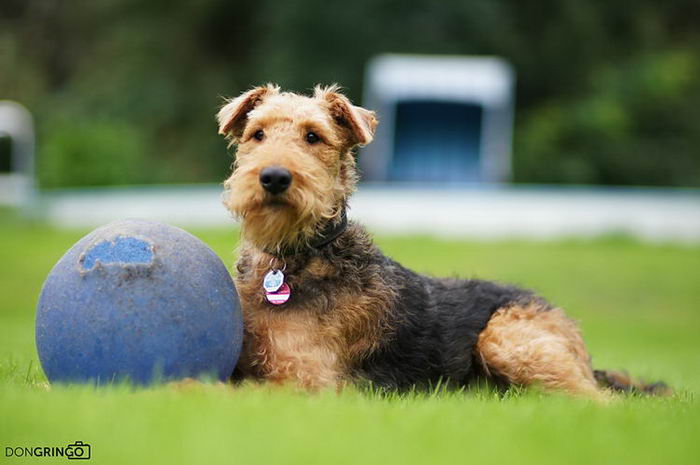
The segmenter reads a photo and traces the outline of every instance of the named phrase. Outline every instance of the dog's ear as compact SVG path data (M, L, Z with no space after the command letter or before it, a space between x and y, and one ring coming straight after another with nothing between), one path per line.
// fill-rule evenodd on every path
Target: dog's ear
M350 130L353 145L368 145L373 139L378 122L374 112L352 104L347 97L340 93L337 84L327 87L316 86L315 91L315 97L323 99L328 102L331 115L338 124Z
M279 93L279 87L272 84L267 84L266 86L256 87L244 93L238 97L227 101L220 110L217 115L217 119L219 126L219 134L223 135L235 142L242 134L246 124L248 113L261 103L266 96Z

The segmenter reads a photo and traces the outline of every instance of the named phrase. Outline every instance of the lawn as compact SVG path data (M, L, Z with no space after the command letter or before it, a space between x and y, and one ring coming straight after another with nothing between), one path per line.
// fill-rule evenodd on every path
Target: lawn
M5 458L6 447L61 446L79 439L92 445L92 463L196 464L205 463L262 464L487 464L700 464L700 408L695 397L700 388L700 247L643 244L624 238L602 238L594 241L520 242L483 242L445 241L421 237L377 238L385 252L418 271L439 275L475 276L516 283L538 291L579 319L597 367L624 368L643 377L665 379L678 391L672 399L625 397L606 407L583 400L513 389L501 397L486 389L384 398L349 390L339 395L332 393L310 396L289 390L249 386L236 390L207 386L181 391L168 386L135 390L122 386L97 389L77 386L52 387L49 391L37 360L34 343L34 311L40 287L52 265L85 231L63 231L21 221L7 212L0 212L0 457L3 463L65 463L65 458ZM236 235L231 231L193 231L216 251L228 267L233 264Z

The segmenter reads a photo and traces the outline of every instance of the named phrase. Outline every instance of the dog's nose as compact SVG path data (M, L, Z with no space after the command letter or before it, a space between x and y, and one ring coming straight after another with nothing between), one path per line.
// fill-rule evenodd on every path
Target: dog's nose
M287 190L292 180L292 175L287 169L279 166L271 166L263 169L260 174L260 183L264 189L274 195L279 194Z

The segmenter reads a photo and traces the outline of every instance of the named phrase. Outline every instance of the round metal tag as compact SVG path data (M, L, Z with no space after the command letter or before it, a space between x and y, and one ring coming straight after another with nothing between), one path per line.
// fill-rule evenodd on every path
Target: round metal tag
M284 282L284 274L279 270L270 270L265 276L263 282L263 287L266 292L270 293L278 291L282 286Z
M269 302L274 305L281 305L287 302L291 295L291 291L289 287L286 283L283 283L278 291L274 292L266 292L266 297Z

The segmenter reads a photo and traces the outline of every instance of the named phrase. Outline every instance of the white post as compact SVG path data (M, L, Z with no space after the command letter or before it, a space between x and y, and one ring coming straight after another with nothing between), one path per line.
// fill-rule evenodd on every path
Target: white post
M34 204L36 184L34 173L34 156L35 140L33 119L29 111L19 103L6 100L0 100L0 136L10 138L11 161L9 173L0 173L0 205L20 207L26 210L30 209Z

